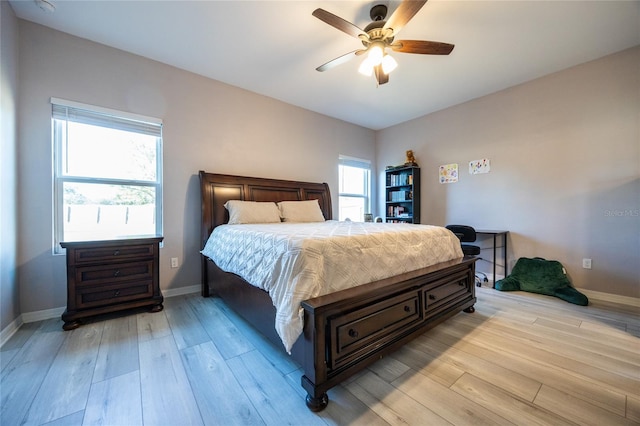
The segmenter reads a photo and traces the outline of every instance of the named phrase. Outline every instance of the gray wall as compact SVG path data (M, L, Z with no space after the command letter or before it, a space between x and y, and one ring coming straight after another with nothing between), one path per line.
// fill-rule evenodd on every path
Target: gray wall
M16 112L18 100L17 88L18 40L18 21L8 2L0 1L0 37L1 43L0 56L0 331L4 329L19 316L19 293L17 284L16 265L17 237L17 189L16 150L17 145Z
M20 287L27 296L20 299L22 313L66 306L65 256L52 255L51 111L50 96L164 119L164 246L161 250L161 288L165 290L196 285L200 282L199 240L200 208L198 170L211 172L312 181L326 181L332 190L334 211L337 218L338 156L343 154L375 161L375 136L373 131L299 108L150 60L28 22L20 20L20 82L19 130L20 234L18 262ZM170 269L170 257L179 257L181 266L177 269Z
M561 261L565 266L575 287L630 297L640 297L640 143L640 46L632 49L572 68L399 125L377 132L378 171L389 163L396 164L404 159L404 150L412 148L422 169L422 222L435 224L464 223L480 228L509 230L511 267L517 258L537 256ZM450 184L439 184L438 166L451 163L459 163L459 182ZM491 170L489 174L469 175L468 161L490 158ZM582 258L592 258L592 270L582 268ZM408 146L397 146L401 140Z

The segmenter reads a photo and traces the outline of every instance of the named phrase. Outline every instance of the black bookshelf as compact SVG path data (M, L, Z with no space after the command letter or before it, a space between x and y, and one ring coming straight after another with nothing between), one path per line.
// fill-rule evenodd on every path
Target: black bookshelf
M385 221L393 223L420 223L420 168L415 166L408 166L404 167L396 167L386 169L385 174L386 181L385 192L386 204Z

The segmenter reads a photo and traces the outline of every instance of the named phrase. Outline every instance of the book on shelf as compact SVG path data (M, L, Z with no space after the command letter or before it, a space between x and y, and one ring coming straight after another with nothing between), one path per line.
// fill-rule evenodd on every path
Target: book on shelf
M392 175L388 175L388 186L403 186L412 185L413 183L413 175L411 174L390 174Z
M411 201L413 197L413 195L412 191L408 190L401 190L399 191L388 191L388 201L393 201L391 202L400 201Z
M406 218L410 218L411 216L411 212L403 206L388 206L387 212L387 216L391 217Z

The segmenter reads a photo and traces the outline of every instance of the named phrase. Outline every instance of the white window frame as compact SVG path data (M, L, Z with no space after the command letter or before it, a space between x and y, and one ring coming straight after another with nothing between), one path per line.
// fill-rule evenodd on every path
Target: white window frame
M371 162L368 160L343 155L339 155L339 167L346 166L363 169L367 171L365 178L364 189L364 194L339 192L339 198L344 197L359 198L364 199L364 207L365 211L364 214L371 213L371 177L372 173L371 168ZM339 183L339 189L341 186L339 181ZM340 211L340 205L339 207L339 213Z
M162 211L163 201L163 173L162 123L161 119L95 106L57 98L51 98L52 112L53 172L53 197L54 209L53 222L54 254L60 254L66 251L58 244L63 241L64 231L64 222L63 205L64 201L63 190L64 183L90 183L94 184L144 186L155 188L156 197L155 202L155 235L162 235L163 229ZM156 136L156 181L103 178L76 176L65 176L63 172L62 145L64 141L57 128L54 120L64 120L75 121L123 130L128 130L146 134Z

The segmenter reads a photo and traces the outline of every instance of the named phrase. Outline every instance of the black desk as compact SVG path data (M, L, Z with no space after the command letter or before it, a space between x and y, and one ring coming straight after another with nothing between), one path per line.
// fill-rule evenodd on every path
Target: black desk
M476 229L476 234L483 235L491 235L493 242L493 288L495 288L496 276L496 263L497 241L497 237L501 235L504 249L503 259L504 263L504 274L505 278L508 274L507 253L507 235L509 231L501 230L482 230Z

